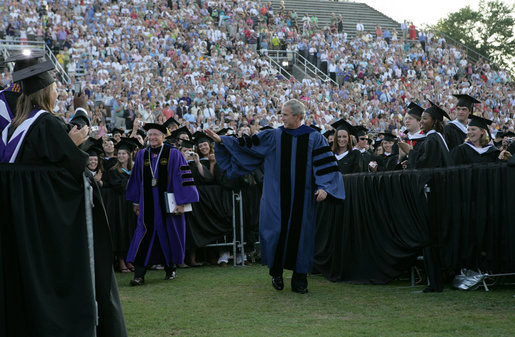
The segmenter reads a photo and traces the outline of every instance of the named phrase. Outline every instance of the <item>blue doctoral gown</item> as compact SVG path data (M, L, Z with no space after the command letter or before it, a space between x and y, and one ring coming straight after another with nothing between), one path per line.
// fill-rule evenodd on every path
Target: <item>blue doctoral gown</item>
M275 265L301 273L308 273L312 270L316 226L315 215L316 190L322 189L335 198L344 199L345 195L342 177L338 170L335 158L326 140L322 135L311 128L304 125L296 129L281 128L263 131L246 141L228 136L222 137L224 145L216 144L215 150L217 162L230 179L256 170L264 161L264 179L260 213L260 240L263 265L268 265L269 269Z
M146 266L150 264L164 263L169 266L184 263L186 230L185 214L179 216L166 213L164 206L164 192L174 193L177 205L198 202L199 198L187 161L179 151L167 144L163 144L164 148L158 164L157 161L159 152L154 151L149 148L138 152L134 167L128 182L126 196L129 201L141 205L136 229L128 253L127 262ZM156 171L154 176L158 178L158 185L151 188L151 177L145 174L150 170L150 163ZM145 196L145 189L149 193ZM149 151L151 158L149 162Z

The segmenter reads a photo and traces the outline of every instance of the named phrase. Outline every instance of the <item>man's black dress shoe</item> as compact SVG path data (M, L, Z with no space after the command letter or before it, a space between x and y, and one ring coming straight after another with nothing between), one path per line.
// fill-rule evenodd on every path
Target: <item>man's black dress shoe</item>
M294 272L292 278L291 283L291 287L292 291L297 293L304 294L308 292L307 288L308 284L306 274L299 274Z
M274 289L279 290L283 290L284 288L284 284L283 277L281 276L275 276L273 277L272 278L272 284L274 288Z
M133 286L139 286L144 285L144 279L139 277L138 277L134 278L134 279L130 281L130 285Z

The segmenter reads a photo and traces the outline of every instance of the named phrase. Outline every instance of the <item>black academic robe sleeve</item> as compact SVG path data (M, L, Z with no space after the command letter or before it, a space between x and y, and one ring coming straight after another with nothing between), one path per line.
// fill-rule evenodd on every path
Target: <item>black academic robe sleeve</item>
M29 130L23 143L16 161L18 163L43 164L51 164L64 168L72 174L78 181L82 181L82 174L88 163L89 157L87 153L79 149L71 139L68 134L66 126L60 118L48 113L46 113L39 118Z
M513 155L515 155L515 142L512 142L508 148L508 151Z
M444 137L448 146L449 150L451 150L460 145L463 144L466 138L466 134L464 133L457 127L453 124L449 124L444 127Z
M500 152L495 146L491 146L488 151L482 154L479 154L468 145L467 144L463 144L451 150L451 154L452 160L454 165L465 165L478 163L482 163L499 162L500 160L498 157Z
M413 149L410 153L410 156L408 162L408 168L412 169L433 168L439 168L451 166L452 161L448 150L440 137L436 132L431 134L427 135L425 141L417 149Z
M343 174L346 174L363 172L363 168L364 164L363 158L361 154L358 150L352 150L348 155L341 159L337 161L339 171Z
M396 167L398 159L398 154L392 154L388 156L386 156L382 155L377 157L378 166L378 170L376 171L392 171L396 169Z
M197 166L194 161L189 161L188 163L190 167L196 185L207 185L214 184L215 180L209 169L209 162L207 162L207 166L203 161L201 161L201 165L203 165L203 175L201 175L199 170Z

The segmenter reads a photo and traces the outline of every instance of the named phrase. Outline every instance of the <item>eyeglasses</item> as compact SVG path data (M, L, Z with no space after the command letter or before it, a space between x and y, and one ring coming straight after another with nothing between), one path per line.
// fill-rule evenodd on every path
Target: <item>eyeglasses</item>
M363 137L359 137L359 141L367 140L367 138Z

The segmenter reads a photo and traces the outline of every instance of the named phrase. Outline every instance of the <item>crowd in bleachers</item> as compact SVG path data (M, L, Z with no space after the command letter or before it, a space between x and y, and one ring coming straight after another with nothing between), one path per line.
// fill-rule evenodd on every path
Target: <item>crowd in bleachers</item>
M228 124L235 128L249 123L251 133L265 125L278 126L280 122L277 116L281 104L289 98L301 98L308 107L307 125L312 123L329 130L329 123L344 117L354 124L362 124L375 133L386 130L402 134L402 117L409 101L417 101L424 106L427 98L436 101L453 115L453 92L470 94L483 102L475 111L494 121L493 130L514 128L513 85L509 72L493 69L487 62L470 63L464 51L428 34L424 35L424 49L418 40L405 39L396 32L386 34L378 26L375 32L362 31L357 38L349 39L335 17L330 27L317 27L317 19L305 13L273 9L271 3L239 0L233 1L90 1L56 1L42 1L39 6L28 6L25 1L5 3L1 21L6 36L43 40L54 50L58 60L72 76L76 74L89 96L93 123L100 126L99 136L107 133L108 125L132 129L134 118L162 122L172 115L194 131L209 127L219 130ZM330 75L341 87L309 77L301 81L287 80L261 55L267 50L280 48L298 52ZM59 99L59 111L71 116L72 92L61 89ZM11 80L7 69L0 79L5 85ZM186 109L180 108L180 101L185 101Z

